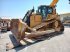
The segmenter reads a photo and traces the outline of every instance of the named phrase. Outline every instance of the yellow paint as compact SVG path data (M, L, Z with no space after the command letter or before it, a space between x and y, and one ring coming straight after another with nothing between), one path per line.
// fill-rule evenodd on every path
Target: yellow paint
M59 0L53 0L51 4L50 5L51 7L56 5L58 1Z
M30 27L33 27L41 23L42 19L41 15L38 15L34 14L30 16Z

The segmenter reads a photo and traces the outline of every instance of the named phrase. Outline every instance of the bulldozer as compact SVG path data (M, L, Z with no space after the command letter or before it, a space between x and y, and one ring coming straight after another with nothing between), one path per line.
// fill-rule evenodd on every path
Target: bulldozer
M8 19L0 19L0 28L1 32L5 32L10 31L10 21L12 20Z
M43 38L41 37L46 35L47 37L47 34L55 32L63 32L64 31L64 27L60 20L60 16L56 13L56 5L58 1L59 0L53 0L51 4L49 6L45 5L41 5L38 7L38 11L37 9L35 14L34 6L33 9L29 10L28 10L23 19L12 19L11 21L11 25L10 29L13 35L16 39L19 44L24 45L29 44L26 42L31 42L29 43L35 42L33 41ZM10 46L8 45L7 45L8 47Z

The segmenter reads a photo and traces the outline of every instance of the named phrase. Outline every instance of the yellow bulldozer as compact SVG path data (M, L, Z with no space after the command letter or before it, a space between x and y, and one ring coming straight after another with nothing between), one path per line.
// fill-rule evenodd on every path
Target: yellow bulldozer
M49 6L43 5L39 6L37 12L36 10L36 14L34 8L30 10L27 11L29 12L27 12L22 20L20 19L12 19L11 22L11 29L10 27L11 31L18 42L22 45L24 45L28 43L26 42L31 42L29 43L33 42L33 41L38 39L41 38L41 37L46 35L50 33L57 32L63 32L64 31L64 27L60 20L60 16L56 13L56 5L58 1L59 0L53 0L51 4Z
M12 20L8 19L0 19L0 28L1 32L5 32L10 31L10 21Z

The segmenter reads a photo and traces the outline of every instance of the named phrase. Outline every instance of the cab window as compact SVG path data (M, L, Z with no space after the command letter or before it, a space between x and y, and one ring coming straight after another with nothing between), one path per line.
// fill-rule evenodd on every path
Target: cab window
M52 13L52 8L48 8L48 13Z

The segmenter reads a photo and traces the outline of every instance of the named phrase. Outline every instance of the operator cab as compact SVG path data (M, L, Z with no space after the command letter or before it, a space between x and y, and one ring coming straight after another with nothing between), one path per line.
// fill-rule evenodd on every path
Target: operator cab
M40 14L42 16L42 20L45 20L48 14L52 14L53 12L53 8L45 5L40 5L42 6L39 6L36 14ZM31 10L30 10L27 12L22 20L22 21L26 22L29 27L30 25L30 18L29 18L31 15L33 11L34 13L34 8Z
M48 14L52 14L53 12L53 8L45 5L42 5L38 7L38 9L37 13L41 14L43 19L47 19L46 18Z

